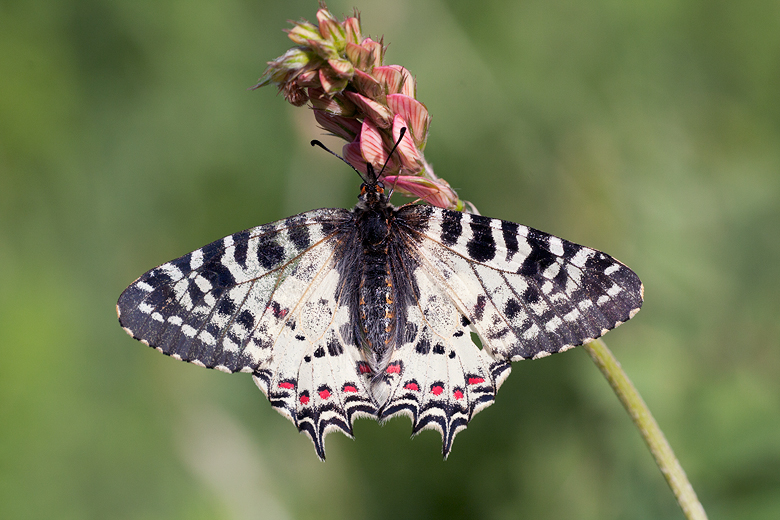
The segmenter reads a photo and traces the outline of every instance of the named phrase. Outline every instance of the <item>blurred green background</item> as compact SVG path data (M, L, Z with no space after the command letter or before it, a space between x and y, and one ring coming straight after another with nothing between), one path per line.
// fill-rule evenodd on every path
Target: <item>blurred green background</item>
M441 462L439 434L428 430L411 441L409 420L357 421L355 440L329 435L327 464L318 462L309 440L272 409L247 375L227 375L174 361L132 340L118 327L113 306L123 287L150 268L233 232L312 208L354 205L359 181L350 169L307 143L321 135L308 110L292 108L271 88L248 92L267 62L287 50L286 19L315 18L315 1L193 0L27 0L0 4L0 518L117 519L194 518L198 519L485 518L681 519L682 514L625 412L583 349L516 366L492 405L458 436L448 462ZM780 4L773 0L585 1L364 0L359 3L329 1L333 13L346 16L355 4L362 12L364 31L390 43L386 62L407 66L418 78L418 95L434 117L426 155L438 172L486 215L517 221L609 252L635 269L646 285L644 311L606 338L667 434L711 518L780 519L780 50Z

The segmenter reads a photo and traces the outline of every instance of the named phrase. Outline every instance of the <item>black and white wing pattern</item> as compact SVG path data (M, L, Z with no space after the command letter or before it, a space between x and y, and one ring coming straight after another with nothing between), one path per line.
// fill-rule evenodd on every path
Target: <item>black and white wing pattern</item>
M393 383L389 400L379 412L381 418L404 413L412 418L415 432L432 427L442 433L444 457L449 453L454 437L478 411L492 404L496 391L510 371L510 362L543 357L572 348L599 337L634 316L642 305L643 287L635 273L608 255L511 222L420 205L409 205L398 209L396 216L400 234L407 243L410 258L406 263L406 272L420 290L406 331L414 331L396 353L387 370L403 373ZM480 337L482 350L471 339L472 332Z
M642 305L643 289L639 278L624 265L605 254L511 222L420 205L390 206L381 183L368 181L361 188L360 202L353 210L333 209L316 210L229 236L149 271L126 289L116 305L120 323L131 336L172 357L225 372L249 372L274 407L311 438L318 456L325 459L324 438L331 430L351 436L353 420L361 415L382 421L399 414L412 418L414 434L429 427L442 433L444 457L449 454L455 436L481 410L491 404L513 361L543 357L588 342L634 316Z
M231 235L149 271L128 287L119 298L117 309L120 323L129 335L175 359L226 372L249 372L275 408L312 438L318 457L324 458L323 438L331 430L338 429L351 437L353 418L363 415L374 417L376 410L367 390L368 376L353 336L345 338L343 332L349 319L348 308L340 303L338 272L334 268L334 257L340 238L339 227L351 221L351 212L341 209L321 209Z

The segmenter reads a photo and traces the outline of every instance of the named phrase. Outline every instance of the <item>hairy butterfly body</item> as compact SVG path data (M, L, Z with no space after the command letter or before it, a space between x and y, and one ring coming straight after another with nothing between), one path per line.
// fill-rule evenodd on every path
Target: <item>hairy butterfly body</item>
M382 420L400 414L411 417L414 433L430 427L442 433L444 457L449 454L454 437L479 411L493 403L496 392L510 371L510 361L543 357L592 340L634 316L642 305L643 287L635 273L610 256L515 223L423 205L391 206L382 184L372 177L363 184L355 209L320 209L233 234L147 272L124 291L116 305L120 323L131 336L174 358L227 372L249 372L272 405L312 439L318 457L325 459L324 436L335 429L351 437L353 420L361 416ZM483 348L476 345L471 334L478 335Z

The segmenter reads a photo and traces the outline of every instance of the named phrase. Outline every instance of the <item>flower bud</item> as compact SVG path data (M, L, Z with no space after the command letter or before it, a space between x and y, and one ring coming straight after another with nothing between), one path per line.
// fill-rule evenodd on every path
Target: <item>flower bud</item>
M309 98L305 90L293 82L283 83L281 91L288 102L294 106L298 107L302 106L308 102Z
M359 14L355 11L355 16L346 18L343 24L345 31L346 38L347 44L351 43L355 44L359 44L362 38L361 33Z
M311 69L301 73L297 76L296 82L298 86L307 88L309 87L320 88L321 84L319 80L319 72L315 69Z
M324 40L318 28L309 22L303 21L294 23L294 28L287 30L288 36L296 45L307 46L310 42Z
M347 91L343 93L350 100L364 113L366 117L370 119L380 128L389 128L392 120L393 115L388 107L365 97L357 93Z
M273 61L269 62L267 67L262 76L256 85L252 87L253 90L271 83L277 83L282 91L284 83L292 81L300 74L315 66L320 61L315 53L299 47L296 47L289 50L283 55Z
M377 42L373 40L368 36L361 44L364 49L368 50L372 57L372 62L378 65L382 63L384 54L384 48L381 42Z
M340 137L347 141L353 141L360 133L362 126L360 122L353 118L348 118L335 115L323 110L314 109L315 118L321 128L335 136Z
M359 45L349 42L346 45L345 53L350 62L358 69L363 71L370 72L374 66L374 55L367 49Z
M323 8L317 11L317 17L319 24L319 32L323 39L330 41L337 52L343 52L346 41L346 31L333 15L327 10L327 9Z
M334 94L342 91L348 84L348 79L340 77L334 73L332 69L324 67L319 69L319 79L323 89L326 94Z
M328 64L332 70L335 75L341 78L351 79L355 71L355 69L351 62L345 59L340 58L338 59L329 59Z
M357 107L350 101L341 95L333 96L327 95L322 89L308 88L308 94L313 107L319 110L323 110L338 116L347 117L355 117L357 113Z

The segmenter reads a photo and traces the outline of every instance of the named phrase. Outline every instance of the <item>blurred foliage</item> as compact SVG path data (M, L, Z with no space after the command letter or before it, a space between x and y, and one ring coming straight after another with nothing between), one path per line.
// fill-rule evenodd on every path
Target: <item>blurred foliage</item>
M438 434L428 431L409 441L409 420L358 421L354 442L336 434L327 438L328 463L318 463L309 441L274 411L246 375L226 375L173 361L128 338L117 325L113 305L124 287L147 269L235 231L317 207L353 205L359 180L342 164L307 143L320 135L307 110L289 107L272 91L247 92L266 64L287 49L286 19L314 18L315 1L181 0L12 0L0 3L0 448L0 518L29 518L297 518L683 518L673 498L622 408L583 350L517 365L492 406L458 436L450 460L441 462ZM647 303L635 320L606 336L608 342L640 390L671 442L711 518L780 518L780 62L780 4L773 0L632 2L367 0L359 4L366 30L390 43L388 62L403 64L418 77L420 98L435 117L426 153L438 172L486 215L514 220L608 251L635 269L645 282ZM352 3L329 1L333 13L350 14Z

